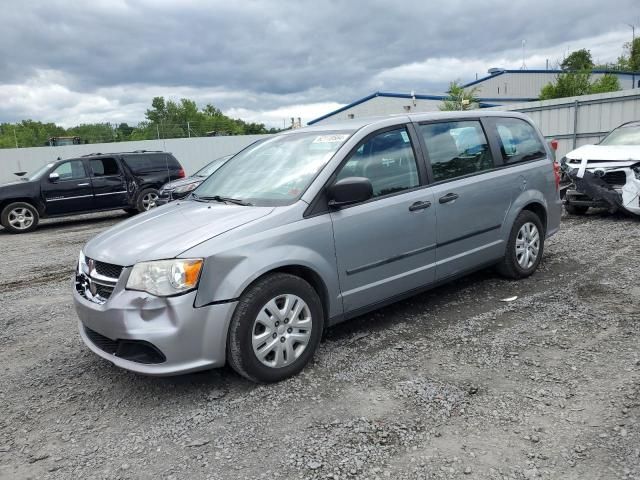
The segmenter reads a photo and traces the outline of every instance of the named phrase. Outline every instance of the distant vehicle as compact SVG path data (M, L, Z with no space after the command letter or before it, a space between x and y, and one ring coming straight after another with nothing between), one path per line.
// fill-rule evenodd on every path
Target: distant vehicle
M79 136L60 136L56 137L50 137L45 145L48 146L56 146L77 145L83 143Z
M82 157L55 161L45 165L30 175L21 177L19 181L0 186L0 224L11 233L23 233L35 230L41 218L56 217L119 209L123 209L130 213L142 212L153 208L158 197L158 189L165 183L185 176L184 169L171 153L142 151L105 154L90 154Z
M199 170L191 176L165 184L159 191L156 205L159 206L175 200L181 199L185 197L205 180L209 176L224 164L232 155L227 155L214 160Z
M565 197L565 208L568 213L578 215L585 214L590 207L622 208L636 215L640 215L640 121L633 121L621 125L609 133L599 144L582 146L568 153L561 161L571 174L566 177L568 184Z
M171 375L221 366L227 362L240 374L256 382L276 382L299 372L312 358L327 327L483 268L496 265L502 275L516 280L534 274L543 256L545 239L559 231L562 208L559 192L559 172L551 150L529 118L519 113L475 111L395 116L294 129L252 145L230 159L183 200L116 225L86 243L79 256L73 294L82 340L93 352L120 367L148 375Z

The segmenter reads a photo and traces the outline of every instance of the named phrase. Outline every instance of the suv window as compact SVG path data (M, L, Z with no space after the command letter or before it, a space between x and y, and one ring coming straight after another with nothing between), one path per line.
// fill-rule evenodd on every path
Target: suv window
M71 160L73 161L64 162L54 169L51 173L57 173L59 176L59 180L71 180L85 178L87 177L86 171L82 160Z
M120 174L117 162L114 158L102 158L98 159L94 159L90 160L91 169L95 177L96 176L116 176Z
M435 182L450 179L488 170L494 167L493 160L485 134L479 121L452 121L438 123L424 124L419 126L420 133L424 138Z
M537 159L546 157L547 153L534 128L527 122L523 120L515 118L497 118L495 124L501 144L501 151L504 162L508 164Z
M159 154L133 155L125 157L125 160L130 169L135 173L145 173L165 170L168 169L172 169L179 170L181 167L173 155L161 153L163 154Z
M358 147L337 175L338 180L349 177L366 177L371 181L373 188L373 196L377 197L417 187L420 183L416 161L410 139L406 127L395 130L383 132L371 138Z

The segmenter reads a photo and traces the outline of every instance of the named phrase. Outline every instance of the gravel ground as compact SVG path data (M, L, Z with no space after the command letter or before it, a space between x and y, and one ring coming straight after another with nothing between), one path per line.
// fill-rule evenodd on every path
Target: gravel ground
M525 281L509 282L486 271L332 328L312 363L300 376L274 385L256 386L225 369L171 378L149 378L119 370L84 348L77 333L69 280L80 248L88 238L125 217L106 215L47 223L34 233L15 237L0 230L1 263L0 306L0 407L0 478L167 478L252 479L256 478L549 479L640 478L640 254L640 221L634 218L598 214L565 218L561 232L549 241L540 271ZM513 303L500 300L518 295Z

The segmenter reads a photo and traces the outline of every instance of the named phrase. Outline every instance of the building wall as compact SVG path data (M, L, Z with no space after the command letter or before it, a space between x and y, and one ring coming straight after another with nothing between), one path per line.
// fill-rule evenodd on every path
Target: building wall
M219 157L235 153L264 135L205 137L142 141L50 147L41 147L10 149L0 149L0 184L18 180L14 172L24 171L31 172L43 165L59 158L72 158L91 153L109 153L139 150L159 150L173 153L186 170L187 174L191 174L209 162Z
M319 125L332 123L338 121L348 120L352 118L361 118L390 115L395 114L433 112L439 111L443 101L439 99L423 99L417 98L414 105L413 99L409 98L403 98L380 95L372 98L364 102L337 113L314 123L314 125ZM408 110L404 107L410 107Z
M539 97L541 89L547 84L555 81L558 72L527 72L525 73L518 73L506 72L502 74L498 74L476 84L470 85L469 89L478 87L477 96L487 98L513 98L534 99ZM630 89L638 87L637 82L640 81L640 75L635 76L623 74L618 76L619 81L622 89ZM592 82L602 77L605 74L599 73L594 73L591 77Z
M557 154L559 159L570 151L582 145L597 143L610 131L621 124L629 121L640 120L640 88L630 90L542 101L528 102L519 104L495 107L488 110L517 111L527 114L538 126L547 139L556 139L560 142Z

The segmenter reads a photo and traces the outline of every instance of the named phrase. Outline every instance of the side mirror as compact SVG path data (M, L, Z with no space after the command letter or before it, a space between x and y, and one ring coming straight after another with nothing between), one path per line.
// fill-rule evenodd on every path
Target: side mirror
M49 178L50 182L55 183L59 180L60 177L58 173L57 173L54 172L49 174Z
M362 202L368 200L373 197L373 190L371 182L368 178L360 177L349 177L340 180L328 187L327 192L329 200L328 205L332 208L340 208L349 205Z

